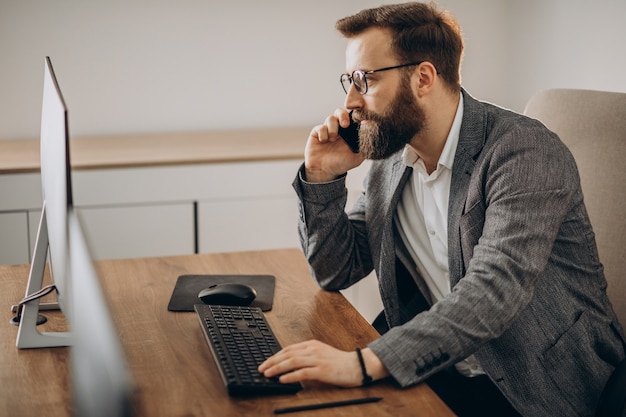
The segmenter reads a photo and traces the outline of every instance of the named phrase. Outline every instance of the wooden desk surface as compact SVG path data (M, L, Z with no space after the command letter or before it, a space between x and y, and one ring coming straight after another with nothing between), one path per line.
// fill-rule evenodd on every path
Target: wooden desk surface
M96 265L128 360L136 387L135 402L137 416L270 416L275 408L369 396L383 396L383 401L376 403L298 413L298 416L436 416L440 417L454 415L424 383L408 389L399 389L390 381L380 381L367 388L344 389L318 384L305 384L305 389L294 395L238 399L230 398L226 392L203 336L195 313L176 313L166 310L177 276L185 274L272 274L276 276L274 308L265 314L282 346L314 337L342 349L351 350L358 346L363 347L377 336L376 332L341 294L320 290L311 278L305 259L298 249L266 251L123 260L97 261ZM0 310L5 312L0 329L0 376L2 383L0 398L0 415L21 416L71 416L70 379L68 367L68 348L51 348L19 350L15 347L17 328L9 324L11 304L15 304L24 294L28 272L28 265L0 266ZM63 327L62 313L44 313L51 319L40 330L56 330Z
M288 128L218 131L119 135L70 138L70 150L73 169L101 169L225 162L237 162L294 159L301 159L310 129L311 128ZM40 171L39 140L0 140L0 174L34 173Z

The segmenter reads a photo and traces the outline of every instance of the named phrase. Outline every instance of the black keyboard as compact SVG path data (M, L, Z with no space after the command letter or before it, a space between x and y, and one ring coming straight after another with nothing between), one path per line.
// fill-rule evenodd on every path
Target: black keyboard
M268 379L258 372L258 366L266 359L281 349L280 345L274 335L261 309L257 307L209 305L198 304L194 307L214 359L230 396L240 396L286 394L294 394L303 388L300 384L281 384L277 378Z

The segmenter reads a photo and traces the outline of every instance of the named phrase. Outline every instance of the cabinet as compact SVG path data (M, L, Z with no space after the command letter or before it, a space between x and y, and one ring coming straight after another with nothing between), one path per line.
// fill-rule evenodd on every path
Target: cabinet
M287 128L244 131L178 133L79 138L70 140L70 157L74 205L80 213L95 259L157 256L297 246L295 227L282 226L291 212L296 213L295 197L290 184L300 163L308 128ZM39 149L37 140L0 141L0 238L0 263L29 263L35 241L42 202L39 169Z
M295 194L291 188L291 182L300 164L300 160L262 161L215 164L203 164L76 171L71 175L74 203L80 214L95 259L106 259L157 256L293 247L299 246L296 231L297 210ZM35 242L42 198L38 197L27 205L19 208L10 205L10 210L0 211L0 238L3 263L28 263ZM20 186L19 193L40 195L40 185L35 182L28 189Z

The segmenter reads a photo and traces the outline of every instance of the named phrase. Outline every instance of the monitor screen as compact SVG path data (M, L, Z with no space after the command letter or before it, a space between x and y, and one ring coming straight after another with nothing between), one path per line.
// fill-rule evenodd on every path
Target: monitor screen
M68 208L72 205L72 191L70 171L68 113L50 58L45 57L40 142L40 150L42 193L46 219L49 250L48 264L52 278L57 290L59 303L67 318L71 313L69 303L64 302L69 290L66 275L68 253L67 240L67 234L68 230L67 217Z
M12 322L19 325L16 343L18 348L30 348L60 346L68 346L71 342L70 332L39 332L36 326L46 321L45 317L39 314L40 309L61 309L67 319L71 322L71 297L67 271L69 258L68 235L68 210L72 205L72 191L69 160L68 113L50 58L46 57L44 63L43 95L41 114L40 149L40 164L43 204L25 297L20 303L17 316ZM55 288L58 302L41 304L39 298L44 290ZM46 265L52 279L53 286L43 287Z

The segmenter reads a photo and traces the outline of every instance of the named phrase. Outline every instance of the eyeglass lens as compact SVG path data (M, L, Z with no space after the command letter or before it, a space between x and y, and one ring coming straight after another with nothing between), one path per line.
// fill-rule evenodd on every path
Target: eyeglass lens
M365 94L367 90L367 83L364 72L357 70L352 73L352 75L348 74L341 74L341 82L344 90L347 95L351 84L354 83L356 91L360 94Z

